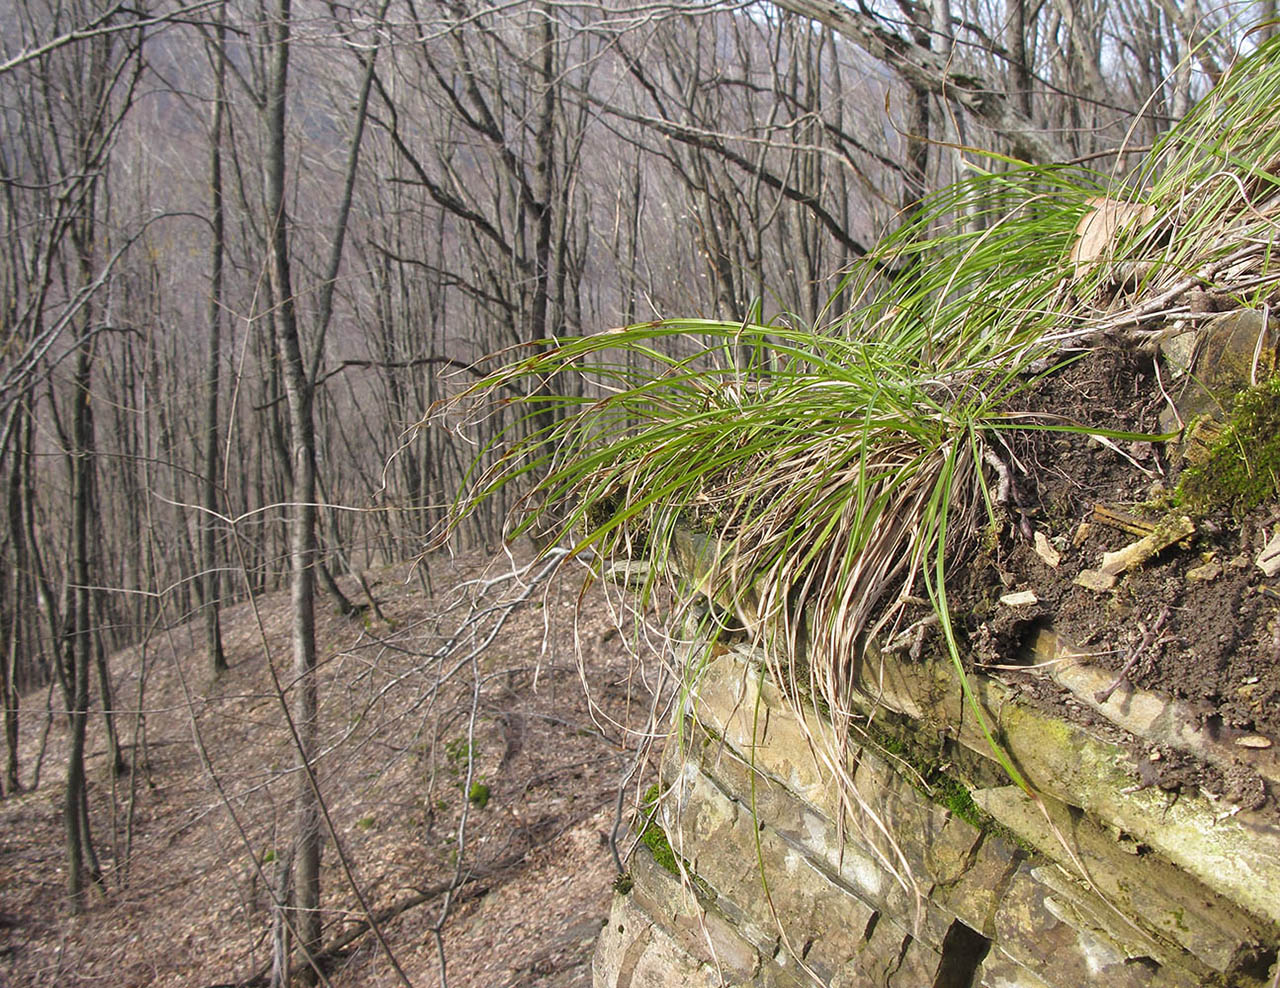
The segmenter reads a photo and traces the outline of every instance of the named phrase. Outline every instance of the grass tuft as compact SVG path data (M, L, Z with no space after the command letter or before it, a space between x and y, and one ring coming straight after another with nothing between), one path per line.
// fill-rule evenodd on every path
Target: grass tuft
M1145 343L1190 313L1189 292L1205 290L1254 306L1280 301L1271 247L1280 218L1280 38L1239 62L1150 156L1148 168L1126 186L1078 167L1009 165L1004 171L979 172L929 198L850 271L837 297L853 302L806 327L785 316L736 322L671 318L573 338L541 341L497 355L493 371L434 411L456 428L516 391L524 416L480 453L454 515L470 513L505 487L523 492L507 532L568 544L599 573L613 561L644 560L643 603L663 584L686 596L694 588L735 615L766 652L771 671L797 707L809 697L829 714L832 736L821 741L838 776L852 721L859 655L865 641L896 632L910 599L928 597L968 702L1011 780L1026 785L990 735L965 677L947 598L947 570L968 555L984 526L995 524L999 470L1017 470L1008 439L1017 430L1054 430L1115 439L1143 438L1011 409L1022 390L1106 337ZM1106 199L1132 203L1131 219L1088 265L1076 265L1071 255L1078 227Z

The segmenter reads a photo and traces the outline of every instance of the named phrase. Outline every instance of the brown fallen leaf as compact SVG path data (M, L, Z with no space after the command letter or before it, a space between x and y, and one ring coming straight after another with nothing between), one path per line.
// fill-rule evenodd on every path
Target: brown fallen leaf
M1090 202L1091 209L1079 222L1076 229L1076 240L1070 252L1074 279L1079 280L1087 275L1095 265L1113 254L1115 243L1122 232L1131 232L1150 222L1155 215L1152 205L1128 202L1107 197L1094 197Z

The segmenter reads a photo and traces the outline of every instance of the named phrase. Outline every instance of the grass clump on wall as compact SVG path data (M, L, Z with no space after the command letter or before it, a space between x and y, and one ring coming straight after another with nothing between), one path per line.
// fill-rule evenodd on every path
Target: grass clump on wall
M928 597L953 663L962 665L947 600L947 572L995 518L1001 474L1018 469L1010 438L1018 430L1054 430L1110 439L1138 438L1041 414L1013 412L1016 397L1037 379L1110 335L1141 344L1187 308L1186 294L1207 284L1245 302L1269 299L1277 288L1269 247L1280 210L1280 183L1268 163L1280 160L1280 40L1272 39L1238 64L1151 155L1137 187L1124 188L1082 168L999 162L924 201L902 226L856 263L838 294L844 307L807 326L785 316L736 322L669 318L574 338L538 341L500 356L500 366L436 410L454 426L519 392L525 416L477 457L492 466L472 476L456 507L463 515L511 484L524 494L508 530L570 545L599 572L614 561L641 559L645 600L662 584L687 595L689 530L693 527L701 592L735 612L766 653L774 677L798 708L809 697L830 715L830 735L820 739L838 787L848 792L853 780L841 776L861 644L896 628L910 598ZM1088 266L1072 263L1077 228L1101 200L1135 202L1134 220ZM960 681L980 725L987 728L961 667ZM1024 785L1013 764L999 755L1010 778Z

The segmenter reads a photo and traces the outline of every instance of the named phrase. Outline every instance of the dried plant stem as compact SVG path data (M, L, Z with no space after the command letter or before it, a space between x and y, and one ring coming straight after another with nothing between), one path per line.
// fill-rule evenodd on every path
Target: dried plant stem
M1144 628L1142 638L1130 651L1123 666L1115 679L1109 686L1095 694L1095 700L1099 703L1105 703L1124 682L1138 660L1156 639L1170 615L1170 607L1166 604L1162 609L1155 623L1148 629Z

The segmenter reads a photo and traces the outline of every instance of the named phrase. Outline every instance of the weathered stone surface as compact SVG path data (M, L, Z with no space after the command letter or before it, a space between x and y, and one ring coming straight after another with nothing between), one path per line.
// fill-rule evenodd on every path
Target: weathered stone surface
M1057 801L1042 797L1042 804L1052 820L1053 830L1043 811L1015 786L974 792L973 798L985 811L1050 857L1073 870L1076 863L1082 864L1095 887L1115 907L1144 925L1151 932L1184 949L1209 968L1224 973L1255 964L1266 937L1263 925L1171 864L1153 855L1136 856L1120 848L1114 838L1079 811L1072 811Z
M871 935L855 957L848 962L828 983L831 988L912 988L934 984L942 958L941 953L917 939L886 919L877 923Z
M1054 988L1034 973L1007 955L998 945L993 947L981 964L975 983L984 988Z
M861 802L860 806L874 835L880 837L883 852L904 858L919 881L926 881L932 884L949 884L959 879L968 867L970 856L980 836L978 829L922 796L880 758L869 752L863 752L854 779ZM892 844L888 839L890 834L895 835Z
M774 835L789 847L803 853L809 866L818 869L835 887L874 908L880 915L899 916L902 930L912 929L919 938L938 946L954 917L950 911L936 908L929 895L933 884L926 865L927 856L914 838L896 848L878 828L886 815L878 812L874 820L856 805L849 812L842 832L833 821L805 801L799 800L777 781L757 773L753 794L748 766L724 744L712 739L701 749L704 769L727 794L749 807L754 799L757 821L767 821L763 832ZM885 793L876 793L864 779L861 797L866 808L885 802ZM905 791L945 819L946 812L924 800L908 786ZM955 830L955 839L972 844L974 831ZM937 853L945 855L949 840L938 840ZM906 816L893 809L887 815L902 820ZM868 752L862 752L863 760L877 760Z
M1242 751L1237 742L1249 732L1224 728L1212 731L1205 723L1200 711L1181 701L1123 684L1102 703L1097 698L1099 692L1106 691L1116 674L1092 664L1051 631L1046 630L1037 635L1032 645L1032 651L1037 661L1046 664L1054 681L1071 692L1082 702L1125 730L1154 743L1168 745L1228 770L1243 766L1280 786L1280 751L1266 748Z
M1265 919L1280 925L1280 832L1241 814L1226 816L1205 798L1187 793L1175 799L1158 790L1140 788L1136 773L1123 749L1098 738L1079 725L1068 723L1012 699L1007 688L987 677L973 675L970 683L990 728L999 731L1006 750L1032 787L1087 810L1151 845L1213 889ZM804 729L796 718L784 716L782 700L757 669L743 669L731 653L710 664L702 680L706 695L699 701L697 714L758 765L834 819L838 818L836 787L818 769L811 737L822 737L823 726L815 722ZM974 753L994 757L972 711L964 707L954 669L943 663L909 663L892 656L875 656L875 669L882 702L931 729L949 729ZM810 710L805 719L818 720Z
M767 988L813 983L852 988L927 988L937 983L970 983L995 988L1074 988L1094 984L1151 988L1262 988L1280 936L1280 838L1251 817L1193 795L1141 789L1124 750L1085 729L1025 705L998 681L974 675L970 684L984 719L1026 779L1044 796L1053 824L1016 787L998 786L974 793L976 801L1039 855L994 831L984 832L919 793L906 778L911 769L849 742L836 745L831 724L811 709L793 710L750 655L731 651L709 662L684 712L691 720L668 747L661 771L671 790L661 818L674 847L697 876L697 896L650 862L636 869L636 886L613 928L602 934L597 985L708 984L716 962L725 985ZM975 778L996 778L995 757L949 665L871 655L858 673L867 696L910 718L922 739L945 732ZM655 952L673 951L672 964L664 969ZM1133 854L1138 841L1159 853ZM1147 709L1138 704L1126 710L1139 719Z
M1012 881L995 918L996 935L1003 951L1052 986L1106 984L1112 988L1150 988L1155 964L1133 963L1139 958L1099 930L1090 928L1079 920L1067 902L1056 896L1034 876L1032 867L1023 866Z
M1011 869L1008 861L997 864L990 854L975 853L982 835L977 828L925 798L875 754L861 750L853 777L854 801L845 811L843 833L835 822L839 812L832 786L823 784L811 759L778 758L786 743L799 744L804 736L790 711L778 708L780 701L767 684L757 694L768 707L768 718L752 718L758 737L753 747L744 727L742 697L723 689L727 662L703 681L716 687L703 692L699 709L707 726L722 725L727 737L702 746L703 769L730 795L748 806L754 798L757 816L787 844L806 853L812 866L822 868L829 878L883 912L911 911L920 936L937 947L954 915L927 906L930 890L940 890L951 910L976 930L990 925L995 893L988 882ZM755 752L756 782L753 793L747 761ZM786 774L789 784L781 783L767 768ZM810 799L797 798L792 787L801 789ZM982 867L966 879L976 864Z
M967 867L962 876L948 884L940 884L931 891L931 901L953 914L973 930L989 937L994 936L994 917L1000 901L1012 877L1025 856L1025 851L995 834L988 832L970 855Z
M752 983L745 977L722 979L715 967L692 956L630 896L616 895L614 900L608 923L599 936L592 963L593 985L597 988L665 988L674 985L684 985L690 988L718 988L723 984L733 987Z
M839 815L836 787L831 784L831 765L821 769L811 739L831 736L831 727L808 710L804 722L788 711L777 689L766 678L761 665L732 650L708 662L697 680L694 720L732 746L745 761L784 784L788 790L834 819Z
M1174 398L1176 414L1171 410L1161 413L1160 426L1166 432L1174 431L1201 415L1220 415L1223 409L1230 409L1234 393L1251 386L1256 352L1258 356L1257 381L1265 380L1275 371L1276 351L1276 335L1273 328L1264 326L1263 313L1257 310L1242 309L1217 315L1199 328L1169 339L1162 346L1167 360L1181 376Z
M1084 883L1058 866L1046 863L1032 868L1032 876L1045 886L1065 920L1092 937L1101 937L1113 943L1125 952L1128 964L1147 970L1146 984L1153 988L1202 988L1213 973L1181 951L1171 951L1166 943L1157 940L1138 927L1131 918L1113 908ZM1181 962L1190 960L1194 971Z
M824 981L859 950L873 909L836 883L820 864L794 844L782 840L772 825L761 826L748 807L731 798L690 762L673 782L674 810L664 818L670 841L679 854L683 850L695 875L718 893L717 904L728 915L738 914L741 934L769 957L778 945L797 968L807 966Z
M1280 924L1280 833L1276 828L1216 807L1207 799L1191 794L1172 795L1153 788L1139 788L1125 753L1115 745L1097 739L1083 729L1019 704L1006 704L998 721L1010 752L1033 787L1083 809L1161 852L1166 858L1214 890L1270 922Z
M594 965L596 985L622 985L630 983L634 987L650 983L633 979L650 975L689 978L688 982L679 980L653 981L654 985L689 984L720 985L722 977L730 985L757 985L762 962L756 950L718 909L700 900L696 893L656 863L646 847L640 846L631 862L632 890L628 895L615 895L609 924L602 931ZM671 954L670 968L661 957Z
M889 988L914 988L933 984L941 959L941 953L918 940L912 938L907 943L897 967L891 973L887 982Z

